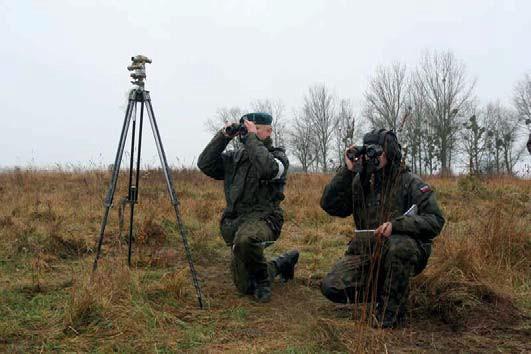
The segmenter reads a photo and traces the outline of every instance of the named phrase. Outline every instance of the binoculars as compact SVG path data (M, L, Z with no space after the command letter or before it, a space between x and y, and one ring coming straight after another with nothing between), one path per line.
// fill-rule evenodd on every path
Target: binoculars
M372 145L355 146L347 150L346 154L348 158L352 161L354 161L363 155L364 155L369 159L375 159L382 155L383 151L383 147L377 144L370 144Z
M242 136L246 135L248 131L244 124L244 118L241 118L239 122L240 123L234 123L230 125L225 128L225 132L227 135L232 137L238 135Z

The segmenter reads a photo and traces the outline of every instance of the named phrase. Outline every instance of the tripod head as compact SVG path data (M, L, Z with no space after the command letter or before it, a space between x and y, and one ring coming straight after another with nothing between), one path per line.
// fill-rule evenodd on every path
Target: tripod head
M130 82L137 86L141 89L143 89L145 84L144 79L146 78L145 63L152 63L152 60L147 57L143 55L137 55L132 57L131 56L132 64L127 67L128 70L131 71L130 76L135 80Z

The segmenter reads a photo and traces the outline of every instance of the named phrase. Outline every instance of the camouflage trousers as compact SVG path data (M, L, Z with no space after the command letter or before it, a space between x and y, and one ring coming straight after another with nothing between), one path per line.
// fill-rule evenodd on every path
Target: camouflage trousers
M322 281L321 288L323 295L333 302L344 303L360 303L375 302L385 310L396 315L404 312L409 290L409 282L411 277L420 273L426 265L431 249L429 244L420 243L409 236L393 234L390 238L377 241L373 236L360 237L351 241L344 257L340 259Z
M253 216L241 219L231 220L225 220L221 225L221 232L225 242L232 248L231 271L234 284L240 293L245 294L252 294L254 290L254 281L256 277L269 277L271 282L277 273L276 267L272 262L268 262L264 255L264 249L275 242L278 237L264 220Z

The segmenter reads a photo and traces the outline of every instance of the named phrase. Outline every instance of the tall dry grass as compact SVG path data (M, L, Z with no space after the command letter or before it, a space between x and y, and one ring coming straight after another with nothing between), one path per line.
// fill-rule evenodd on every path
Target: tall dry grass
M133 352L225 351L256 352L375 351L418 349L431 350L452 344L442 338L436 344L427 340L418 348L419 336L442 328L459 333L492 333L492 328L518 326L530 319L531 182L510 178L479 179L475 178L430 178L448 222L435 244L428 268L411 284L411 328L398 332L384 332L372 329L360 322L351 307L334 305L322 298L317 287L321 278L344 252L353 230L352 219L331 218L319 208L319 200L324 186L332 176L295 174L289 177L284 205L286 219L281 239L267 250L269 254L297 248L302 252L294 283L275 288L272 304L258 305L234 292L228 269L229 253L218 233L218 219L224 205L221 183L207 178L195 170L174 171L175 187L181 202L181 210L204 289L208 311L198 310L162 172L157 170L142 171L135 227L136 231L132 270L126 267L126 230L120 230L117 210L120 198L126 194L125 184L119 184L106 235L99 271L92 275L91 267L109 176L107 171L67 172L26 171L21 169L0 174L0 278L1 300L0 351L110 351ZM510 350L522 348L519 331L507 345ZM468 344L471 351L480 348L471 340Z

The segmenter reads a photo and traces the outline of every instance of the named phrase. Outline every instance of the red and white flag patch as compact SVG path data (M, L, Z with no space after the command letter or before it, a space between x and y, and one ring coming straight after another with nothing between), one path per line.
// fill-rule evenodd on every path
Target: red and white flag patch
M429 185L425 185L421 187L420 190L422 193L426 193L431 191L432 190L430 186Z

